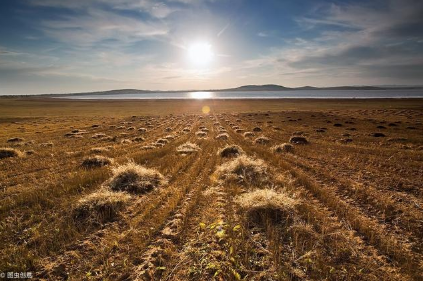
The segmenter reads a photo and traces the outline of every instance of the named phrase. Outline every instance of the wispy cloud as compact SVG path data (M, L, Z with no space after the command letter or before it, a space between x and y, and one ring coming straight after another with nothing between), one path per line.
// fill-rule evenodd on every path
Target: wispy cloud
M385 79L406 79L410 81L423 78L423 51L418 42L423 39L423 2L414 0L390 0L383 8L370 5L336 5L332 4L321 6L310 15L296 19L299 25L307 30L314 29L315 34L314 38L307 40L299 38L287 41L288 45L277 49L259 60L255 60L253 66L257 68L263 68L263 64L267 64L270 71L276 71L282 75L292 75L300 73L310 74L309 79L317 73L324 77L348 77L352 79L359 77L367 77Z

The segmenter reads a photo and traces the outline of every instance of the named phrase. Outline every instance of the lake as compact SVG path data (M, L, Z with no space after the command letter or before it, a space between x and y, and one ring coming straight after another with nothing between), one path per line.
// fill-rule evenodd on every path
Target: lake
M123 91L117 94L88 94L68 95L60 96L60 98L75 99L110 99L114 100L119 99L273 99L296 98L334 99L336 98L347 99L385 98L423 98L423 89L409 90L400 90L390 89L388 90L298 90L276 91L221 91L215 92L211 91L207 92L150 92L147 93L143 92L135 93L131 91L127 93Z

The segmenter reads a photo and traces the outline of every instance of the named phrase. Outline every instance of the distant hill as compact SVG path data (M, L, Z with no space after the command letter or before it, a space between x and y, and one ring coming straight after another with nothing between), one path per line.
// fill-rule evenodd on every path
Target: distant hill
M325 87L318 87L308 86L298 87L292 88L274 84L268 84L264 85L244 85L236 88L218 89L196 90L185 90L163 91L148 90L128 89L120 89L105 91L90 92L76 93L69 93L64 95L72 96L85 95L105 95L128 94L158 93L167 93L190 92L203 91L220 92L227 91L225 92L260 91L282 91L309 90L317 91L322 90L388 90L404 90L423 89L423 86L347 86ZM62 95L64 94L48 94L40 96L51 96Z
M115 90L104 91L90 92L75 93L67 94L68 95L77 95L75 96L82 95L88 95L86 94L93 95L107 95L126 94L136 94L152 92L147 90L129 89L117 89Z
M219 91L277 91L292 90L296 88L290 88L279 85L272 84L269 84L265 85L246 85L235 88L225 89L216 90Z

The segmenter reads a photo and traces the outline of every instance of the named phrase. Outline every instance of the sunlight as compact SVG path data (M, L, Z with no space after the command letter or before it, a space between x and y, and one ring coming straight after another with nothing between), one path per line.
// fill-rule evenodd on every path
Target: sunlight
M207 43L197 43L192 45L191 45L188 50L188 55L191 62L197 65L205 65L209 64L212 60L214 56L213 50L211 45Z
M213 93L211 92L192 92L190 93L189 94L190 98L197 99L206 99L211 98L213 97Z
M210 112L210 107L206 105L202 107L202 113L207 114L211 113Z

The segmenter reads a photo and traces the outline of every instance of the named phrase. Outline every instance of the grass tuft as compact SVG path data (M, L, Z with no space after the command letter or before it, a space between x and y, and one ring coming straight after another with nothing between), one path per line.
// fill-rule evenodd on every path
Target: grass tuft
M297 144L307 144L309 143L306 137L300 136L292 136L289 141L290 143Z
M89 157L84 159L81 165L85 168L94 168L101 167L109 165L113 163L113 159L106 157L97 155L95 156Z
M16 149L12 148L0 148L0 159L2 159L12 157L22 157L23 155L24 154L20 151Z
M272 148L273 151L277 153L284 153L282 152L292 153L294 151L294 147L291 144L287 143L282 143L284 144L277 145L273 147Z
M242 155L229 162L222 164L216 171L216 175L219 180L223 180L225 182L235 182L243 184L261 186L259 185L268 184L270 179L268 172L268 168L264 161L260 159L253 159L244 155Z
M113 192L105 190L101 190L80 199L76 205L73 210L73 216L74 220L78 222L87 223L93 225L97 225L116 220L119 216L119 212L123 209L130 198L130 195L122 192Z
M218 151L218 155L219 155L224 158L238 157L239 156L244 154L244 152L241 147L240 147L236 145L228 145Z
M274 221L279 221L284 218L291 217L295 210L298 201L288 196L284 193L279 193L270 189L262 189L253 191L237 196L234 200L235 202L240 208L241 213L245 214L248 220L248 221L258 223L263 221L264 216L266 216Z
M142 194L151 191L152 189L160 187L166 184L166 180L163 175L156 170L143 167L132 162L130 162L124 165L120 166L113 169L113 176L109 181L108 186L114 191L124 191L137 194Z
M196 144L189 142L187 142L177 147L177 152L181 154L190 154L198 151L202 149Z

